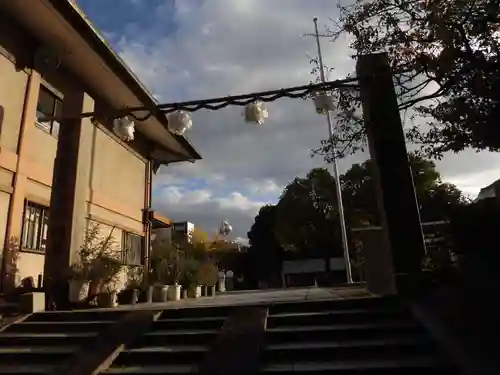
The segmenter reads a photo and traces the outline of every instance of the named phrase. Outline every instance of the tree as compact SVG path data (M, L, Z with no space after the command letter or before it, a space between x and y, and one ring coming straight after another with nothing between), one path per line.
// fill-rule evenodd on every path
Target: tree
M358 55L384 51L388 53L393 66L400 111L410 110L416 122L406 129L407 139L419 145L420 151L431 157L441 157L447 151L458 152L467 149L500 151L500 129L496 126L500 119L500 76L498 72L500 41L498 37L500 18L500 0L356 0L352 3L340 6L340 16L331 32L334 40L347 33L352 39L350 46ZM339 157L355 152L366 145L359 96L353 90L343 90L335 93L339 109L336 114L339 130L336 136L322 143L322 147L314 152L323 154L328 161L335 155Z
M255 284L259 280L265 280L269 281L278 277L281 271L281 267L283 250L280 245L275 235L276 219L276 215L277 211L276 206L270 205L266 205L261 208L258 214L255 218L255 221L247 235L251 246L248 248L246 253L247 263L246 278Z
M455 185L443 182L434 162L412 153L409 153L409 162L412 174L422 222L436 221L448 219L453 209L468 202L461 192ZM374 182L372 175L373 164L370 159L361 164L354 164L341 178L342 193L346 216L351 226L357 226L365 224L380 225Z
M197 247L203 250L208 250L210 241L208 233L200 229L195 227L192 232L191 237L191 242Z
M315 168L310 171L305 178L296 178L285 187L276 208L276 235L279 242L285 249L300 252L310 256L319 255L328 259L334 256L342 256L342 251L340 229L338 215L336 194L334 180L330 173L325 168ZM327 273L329 270L330 261L326 261Z

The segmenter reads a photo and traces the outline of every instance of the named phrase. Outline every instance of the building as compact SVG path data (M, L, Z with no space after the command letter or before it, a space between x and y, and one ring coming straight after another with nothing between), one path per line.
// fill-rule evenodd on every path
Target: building
M500 197L500 180L496 180L496 181L485 187L481 189L476 199L476 201L487 199Z
M193 223L186 221L182 222L177 222L173 223L172 227L172 232L171 236L173 241L180 243L185 242L190 243L192 242L193 232L195 227Z
M123 259L126 265L146 264L151 228L151 183L153 171L160 165L200 159L199 155L184 137L171 134L167 129L167 120L163 114L154 112L150 117L136 124L135 140L123 143L112 131L112 111L135 106L155 107L155 99L112 50L73 2L66 0L39 0L31 1L0 1L0 150L0 241L5 244L2 259L3 279L5 275L7 252L12 238L20 243L17 264L19 278L55 275L74 260L90 223L99 223L104 234L111 232L118 243L133 250ZM36 120L49 116L65 119L42 122ZM84 112L94 112L94 118L78 118Z

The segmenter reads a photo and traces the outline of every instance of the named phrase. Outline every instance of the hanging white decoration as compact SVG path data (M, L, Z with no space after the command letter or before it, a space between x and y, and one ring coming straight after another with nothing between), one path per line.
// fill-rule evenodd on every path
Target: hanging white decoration
M172 112L167 115L168 125L168 130L172 133L178 135L182 135L188 130L192 127L192 120L190 115L187 111L181 110L176 111Z
M314 103L316 110L317 113L326 115L329 111L333 111L335 108L332 96L327 94L323 92L318 92L320 93L315 93L314 98Z
M113 130L116 135L121 139L128 142L134 140L135 126L135 122L131 120L127 117L123 117L114 119L113 124Z
M224 220L221 224L220 228L219 229L219 235L226 237L231 233L233 228L229 222L230 221Z
M251 123L256 123L262 125L269 115L267 110L265 107L263 102L259 101L255 101L246 105L243 112L244 117L246 122Z

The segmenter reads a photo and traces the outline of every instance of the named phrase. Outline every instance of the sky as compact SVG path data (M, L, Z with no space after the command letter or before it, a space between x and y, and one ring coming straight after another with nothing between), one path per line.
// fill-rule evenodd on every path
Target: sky
M314 38L303 35L314 31L313 17L318 17L321 30L337 16L337 1L330 0L77 0L78 4L135 73L162 103L241 94L306 84L312 80L310 56L316 56L316 46ZM298 99L283 99L268 105L269 119L262 125L246 124L238 106L218 111L200 111L193 114L193 127L186 136L204 159L193 164L181 163L162 167L154 179L153 207L175 221L190 221L210 234L217 230L222 220L228 220L233 226L232 238L244 241L261 205L276 202L285 185L297 176L303 176L313 167L327 167L321 158L311 158L311 149L318 147L328 133L326 119L316 114L312 102ZM448 155L436 164L444 180L455 184L468 194L475 196L481 188L500 178L500 154L466 152ZM344 77L353 71L355 62L350 56L349 41L346 37L333 43L326 39L322 40L324 64L334 69L327 78L331 80ZM343 174L353 163L367 160L368 154L358 154L340 161L339 168Z

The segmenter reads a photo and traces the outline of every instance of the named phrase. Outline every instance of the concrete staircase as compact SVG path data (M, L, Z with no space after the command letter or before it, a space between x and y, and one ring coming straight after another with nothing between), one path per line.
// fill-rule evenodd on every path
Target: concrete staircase
M262 355L261 374L287 375L292 374L316 375L323 374L381 374L388 375L405 373L412 370L420 371L439 370L441 374L455 374L441 351L436 347L427 333L396 300L386 299L363 298L352 300L340 300L324 302L309 302L275 305L270 308L264 347Z
M361 298L352 299L271 304L268 310L266 329L258 344L256 354L251 360L237 352L226 354L226 345L213 356L216 339L225 336L219 332L225 323L224 332L235 332L227 317L240 322L251 320L248 314L236 315L230 306L188 308L154 313L150 323L136 332L124 317L127 312L122 310L73 312L55 312L34 314L0 332L0 374L24 375L33 374L65 373L68 363L78 366L76 351L93 354L99 351L97 342L113 342L117 332L133 332L124 347L118 340L116 346L97 362L91 371L86 370L77 373L126 374L168 374L175 375L207 371L200 364L211 358L224 362L225 358L237 358L237 365L249 369L259 354L259 373L269 375L287 375L291 374L314 375L333 373L337 374L390 375L415 371L439 370L442 375L457 373L427 333L395 299ZM241 371L238 375L255 374L255 370ZM259 332L264 331L265 310ZM242 339L236 334L232 347ZM211 374L225 373L216 368Z
M111 367L104 371L105 374L184 374L197 371L197 367L203 359L219 332L229 314L230 307L213 307L211 308L193 308L178 310L165 310L153 325L151 330L145 333L129 346L116 358Z
M64 364L76 350L86 344L98 334L119 318L124 313L112 311L107 312L91 311L83 312L57 312L37 313L29 316L24 320L6 327L0 334L0 374L21 375L49 374L59 366Z

